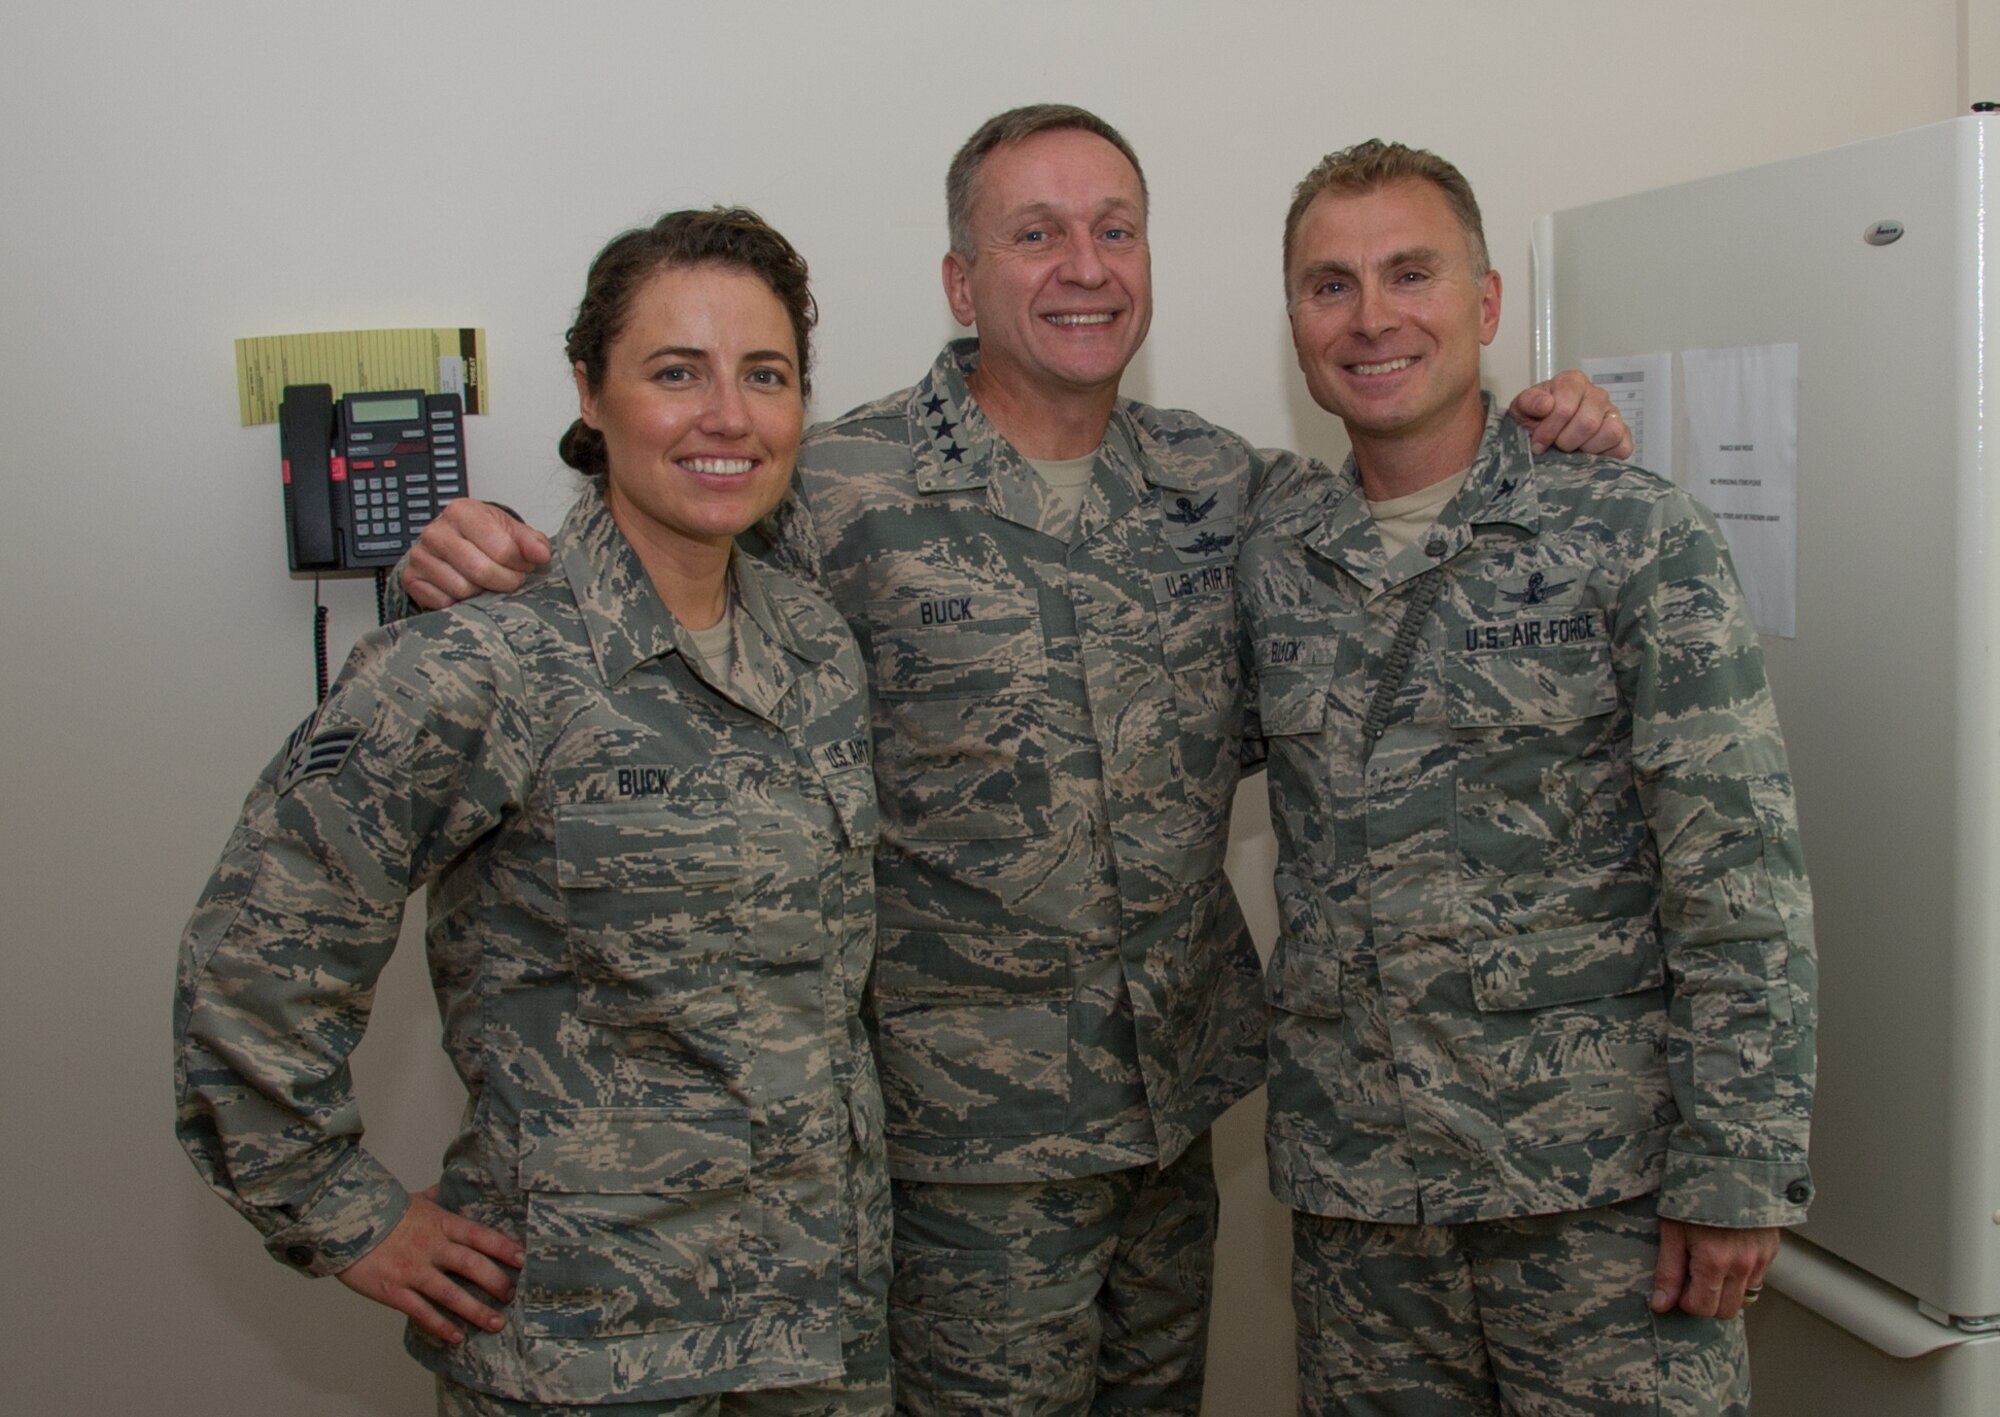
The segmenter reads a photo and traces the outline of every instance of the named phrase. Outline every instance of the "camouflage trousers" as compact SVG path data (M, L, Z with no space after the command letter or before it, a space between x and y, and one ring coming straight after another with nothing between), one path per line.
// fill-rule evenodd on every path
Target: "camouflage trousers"
M1703 1320L1678 1311L1655 1316L1648 1307L1659 1240L1653 1195L1584 1212L1446 1226L1373 1224L1293 1212L1293 1279L1302 1417L1339 1413L1365 1417L1474 1417L1479 1414L1657 1414L1692 1417L1749 1412L1749 1377L1742 1321Z
M1079 1178L1023 1183L895 1182L895 1264L889 1300L898 1413L906 1417L1078 1417L1082 1414L1196 1414L1200 1411L1218 1203L1209 1138L1204 1136L1166 1169L1143 1167Z

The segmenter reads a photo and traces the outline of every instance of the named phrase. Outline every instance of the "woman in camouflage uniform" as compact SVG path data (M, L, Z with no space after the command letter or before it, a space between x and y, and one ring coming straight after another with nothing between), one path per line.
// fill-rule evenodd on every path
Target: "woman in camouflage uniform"
M850 632L829 606L794 580L734 552L733 540L785 495L801 431L814 312L802 259L753 213L674 212L600 252L568 343L582 414L562 441L562 457L590 479L541 570L514 591L388 627L363 639L333 692L261 776L183 940L176 1004L178 1134L204 1178L259 1227L273 1256L410 1314L407 1347L438 1375L441 1413L585 1411L622 1417L886 1413L887 1202L879 1087L858 1009L875 943L871 850L877 835L864 676ZM429 886L428 956L450 1056L469 1098L437 1190L412 1196L364 1147L347 1064L411 891Z

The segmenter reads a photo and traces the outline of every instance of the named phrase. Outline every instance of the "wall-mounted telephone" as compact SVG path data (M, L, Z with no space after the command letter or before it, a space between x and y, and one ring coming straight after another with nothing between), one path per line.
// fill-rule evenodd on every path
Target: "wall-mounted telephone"
M389 567L398 561L445 502L467 494L461 402L458 394L427 394L419 390L349 394L336 401L328 384L286 386L279 418L289 565L295 571L329 571Z

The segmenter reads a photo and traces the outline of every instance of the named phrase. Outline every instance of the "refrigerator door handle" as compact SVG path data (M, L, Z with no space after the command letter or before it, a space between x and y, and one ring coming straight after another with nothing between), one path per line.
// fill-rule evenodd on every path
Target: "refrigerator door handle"
M1554 219L1551 213L1535 218L1531 234L1530 257L1530 297L1532 308L1532 381L1541 382L1552 378L1555 372L1554 301Z
M1920 1313L1917 1299L1808 1242L1787 1233L1765 1281L1788 1298L1893 1358L1909 1359L1981 1337L1933 1320Z

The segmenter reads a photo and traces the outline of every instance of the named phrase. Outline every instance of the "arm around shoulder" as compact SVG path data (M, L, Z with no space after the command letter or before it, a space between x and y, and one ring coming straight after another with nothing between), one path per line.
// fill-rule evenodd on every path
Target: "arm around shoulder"
M528 573L547 563L550 553L549 540L501 505L462 497L446 504L397 567L390 580L408 600L393 608L392 619L408 612L410 603L428 610L441 609L484 592L508 592L519 588Z

